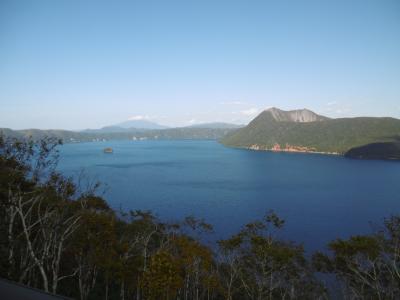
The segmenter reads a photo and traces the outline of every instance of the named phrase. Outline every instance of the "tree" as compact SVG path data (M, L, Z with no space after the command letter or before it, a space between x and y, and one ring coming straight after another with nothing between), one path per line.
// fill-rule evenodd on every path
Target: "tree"
M225 299L230 300L234 299L234 297L241 289L240 275L242 270L241 257L242 259L242 253L241 249L243 241L243 236L240 234L235 235L228 239L218 241L219 249L219 275Z
M74 275L69 273L63 274L61 267L67 241L79 226L80 217L80 209L74 209L72 204L75 193L75 186L70 178L65 178L55 171L58 160L58 154L57 147L61 142L51 139L44 139L39 142L33 142L32 140L20 141L0 137L0 164L5 167L1 173L10 175L8 180L1 183L1 203L2 213L7 230L8 252L8 263L11 270L15 270L15 274L21 282L38 284L36 272L40 275L41 285L45 291L56 293L59 281ZM17 243L18 245L18 253L15 252Z
M353 236L346 240L338 239L329 243L329 248L332 254L330 255L318 252L313 257L313 262L317 270L322 272L335 274L341 284L344 297L360 299L362 298L393 299L400 297L399 255L400 251L400 216L393 216L384 220L384 228L379 232L369 235L363 235Z
M218 242L225 261L222 265L224 272L227 277L222 279L225 289L225 294L228 299L233 299L234 295L241 298L253 299L318 298L319 295L323 295L324 291L313 277L312 272L304 256L304 252L302 247L293 243L280 240L275 237L277 231L283 227L284 221L279 218L273 211L270 211L262 220L247 224L239 234L230 238L230 239ZM242 290L234 289L239 281Z
M107 279L113 267L113 262L116 258L115 243L116 245L115 219L115 215L102 198L93 196L87 196L81 199L85 209L82 212L81 225L78 229L73 239L70 252L75 261L77 275L80 294L80 299L85 300L88 298L90 292L95 286L98 275L101 271L105 272ZM108 293L108 282L106 282L106 297Z
M181 288L183 284L183 279L180 275L179 264L176 259L171 254L166 251L161 250L151 257L149 267L145 269L142 282L144 299L155 300L166 300L175 299L179 288Z

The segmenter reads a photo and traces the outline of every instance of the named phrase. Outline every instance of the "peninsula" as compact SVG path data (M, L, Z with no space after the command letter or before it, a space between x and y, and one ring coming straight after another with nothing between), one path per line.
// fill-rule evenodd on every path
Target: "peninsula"
M286 152L316 153L342 155L352 158L369 159L400 159L400 120L386 117L382 118L371 117L341 118L334 119L319 115L307 109L286 111L275 108L271 108L264 111L246 126L228 134L221 139L222 143L227 146L267 151Z

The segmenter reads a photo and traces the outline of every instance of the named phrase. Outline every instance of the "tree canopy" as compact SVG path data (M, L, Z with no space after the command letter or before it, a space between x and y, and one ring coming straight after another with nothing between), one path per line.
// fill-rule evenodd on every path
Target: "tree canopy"
M272 211L267 212L264 218L245 225L239 232L210 246L204 242L203 235L212 231L212 226L192 215L177 223L166 223L147 211L137 211L121 212L112 210L98 192L99 184L80 185L76 179L68 178L57 172L58 148L60 141L50 138L35 142L31 140L21 141L0 136L0 276L39 289L79 299L186 299L327 299L331 291L320 279L316 272L324 272L335 276L340 284L339 294L348 299L395 299L400 297L399 255L400 251L400 217L394 216L385 220L383 229L371 235L355 236L345 240L339 239L331 242L326 253L319 252L314 254L312 260L305 254L301 244L281 239L279 233L286 223Z

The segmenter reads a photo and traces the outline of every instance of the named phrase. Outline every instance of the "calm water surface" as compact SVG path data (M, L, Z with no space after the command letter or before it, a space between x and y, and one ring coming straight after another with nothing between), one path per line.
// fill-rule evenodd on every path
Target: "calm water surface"
M340 237L347 237L352 234L371 232L375 225L382 223L383 217L400 212L400 163L381 161L361 161L332 156L260 152L227 148L214 141L116 141L92 143L70 144L62 146L60 168L66 175L77 175L82 168L90 177L98 179L107 186L105 197L112 207L125 209L150 209L162 219L177 220L191 214L205 219L215 227L215 238L224 237L239 230L245 223L260 217L269 209L273 209L286 220L286 228L282 236L304 243L307 250L323 249L327 241ZM114 154L103 154L104 147L113 147Z

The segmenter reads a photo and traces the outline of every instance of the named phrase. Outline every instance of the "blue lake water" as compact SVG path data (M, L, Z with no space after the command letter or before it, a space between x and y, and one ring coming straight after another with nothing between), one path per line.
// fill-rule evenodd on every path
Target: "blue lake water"
M204 218L215 227L214 238L225 237L237 231L246 223L263 216L267 210L272 209L287 221L282 236L303 243L307 250L323 249L328 241L338 237L346 237L355 234L371 232L375 225L381 224L384 217L400 213L400 163L384 161L365 161L346 159L342 157L306 154L270 153L228 148L214 141L114 141L90 143L68 144L61 147L60 170L68 175L77 175L82 168L92 178L99 180L105 184L106 188L105 198L113 208L151 210L164 220L178 220L188 215ZM113 147L114 154L103 154L104 147Z

